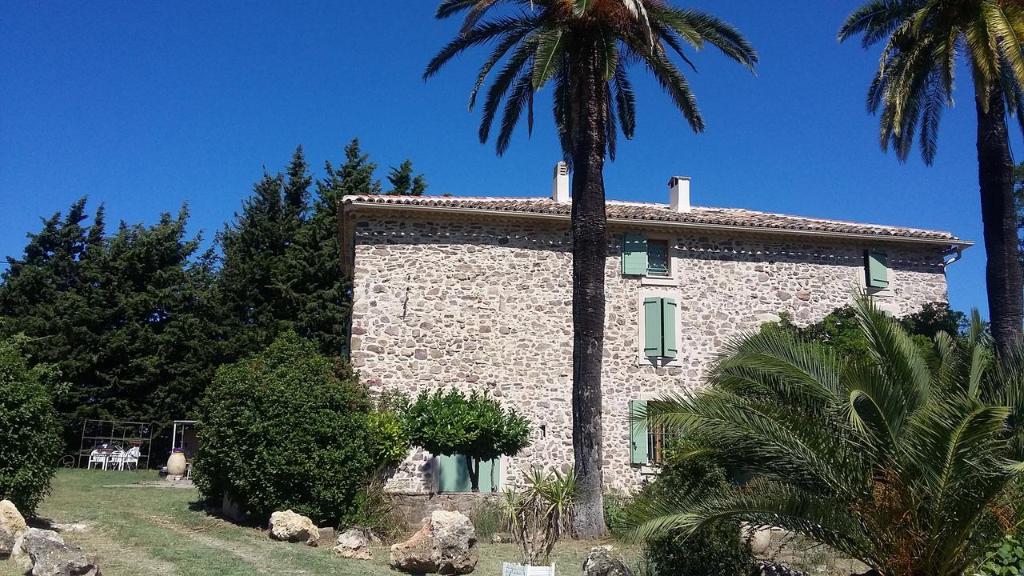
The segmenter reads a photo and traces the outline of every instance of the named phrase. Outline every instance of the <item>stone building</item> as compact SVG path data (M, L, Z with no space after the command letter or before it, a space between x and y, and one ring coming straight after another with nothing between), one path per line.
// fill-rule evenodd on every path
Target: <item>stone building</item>
M504 458L482 473L484 486L499 486L531 466L571 464L571 365L572 361L570 204L565 169L557 172L551 198L503 198L348 196L342 201L341 226L345 272L354 279L350 360L371 389L400 389L412 394L441 387L481 390L528 416L533 424L532 445L516 458ZM788 312L798 323L809 323L850 302L858 289L866 290L896 316L916 312L924 303L947 301L945 269L969 244L945 232L800 217L743 210L690 206L690 179L672 178L668 204L607 202L610 237L606 274L607 310L603 376L605 482L609 489L631 489L656 469L662 441L658 434L630 426L629 413L645 400L701 386L703 373L724 343ZM390 491L409 493L456 491L468 488L457 461L416 452L409 457L389 484Z

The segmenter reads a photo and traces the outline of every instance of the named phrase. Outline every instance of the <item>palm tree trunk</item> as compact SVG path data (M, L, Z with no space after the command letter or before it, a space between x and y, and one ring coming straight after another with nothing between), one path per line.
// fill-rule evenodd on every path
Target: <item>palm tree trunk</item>
M984 242L987 256L986 276L992 333L998 350L1005 351L1021 337L1024 320L1024 285L1019 257L1019 248L1013 190L1013 163L1009 146L1004 97L1000 86L995 82L989 89L987 104L979 98L976 102L978 121L977 145Z
M572 96L572 155L573 323L573 386L572 391L574 459L577 484L574 530L579 538L596 538L605 534L602 493L603 475L602 395L601 376L605 313L605 271L608 239L603 172L606 149L606 93L593 44L582 42L581 54L573 60L580 66Z

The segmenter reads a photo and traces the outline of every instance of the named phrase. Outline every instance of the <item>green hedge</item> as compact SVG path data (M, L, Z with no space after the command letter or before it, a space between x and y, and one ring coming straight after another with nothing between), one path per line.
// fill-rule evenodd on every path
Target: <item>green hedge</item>
M0 344L0 499L10 499L24 515L33 514L38 504L48 492L62 445L60 432L49 391L42 381L45 368L30 369L16 342L10 339L1 339Z
M220 368L201 403L197 433L200 446L195 465L195 481L204 497L219 502L225 492L244 508L252 520L264 523L275 510L292 509L322 524L344 524L346 518L357 510L362 491L381 464L380 455L400 451L378 445L370 431L371 403L364 390L332 359L320 355L313 344L287 332L266 350L249 359Z

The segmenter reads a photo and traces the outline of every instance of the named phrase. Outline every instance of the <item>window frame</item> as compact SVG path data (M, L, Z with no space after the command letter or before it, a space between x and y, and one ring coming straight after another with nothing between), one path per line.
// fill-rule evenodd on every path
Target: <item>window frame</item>
M647 236L647 263L646 272L643 278L656 279L669 279L673 278L673 273L672 242L666 238L655 237ZM664 245L665 266L664 273L658 272L652 272L651 257L651 244Z
M620 236L620 272L623 277L639 279L644 286L678 286L676 266L674 251L678 239L671 234L642 232L633 232L625 231ZM650 266L650 243L665 244L665 255L666 273L652 273ZM636 245L641 245L644 259L643 271L638 270L639 264L635 261L638 251ZM632 250L627 249L632 246Z

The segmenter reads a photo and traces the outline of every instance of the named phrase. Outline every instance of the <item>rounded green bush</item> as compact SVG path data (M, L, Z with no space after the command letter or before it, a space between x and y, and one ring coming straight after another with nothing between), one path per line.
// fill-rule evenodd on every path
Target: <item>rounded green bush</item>
M344 379L336 361L318 354L313 344L287 332L265 350L249 359L220 368L200 404L197 431L199 445L194 474L196 484L207 499L219 502L225 493L242 506L252 521L265 521L273 511L291 509L312 518L316 523L340 523L355 510L357 497L379 465L372 454L381 450L370 434L368 425L371 403L364 390L350 377Z
M42 381L43 370L29 368L16 343L8 339L0 340L0 499L9 499L25 515L34 514L36 507L48 492L61 450L61 438L49 391Z

